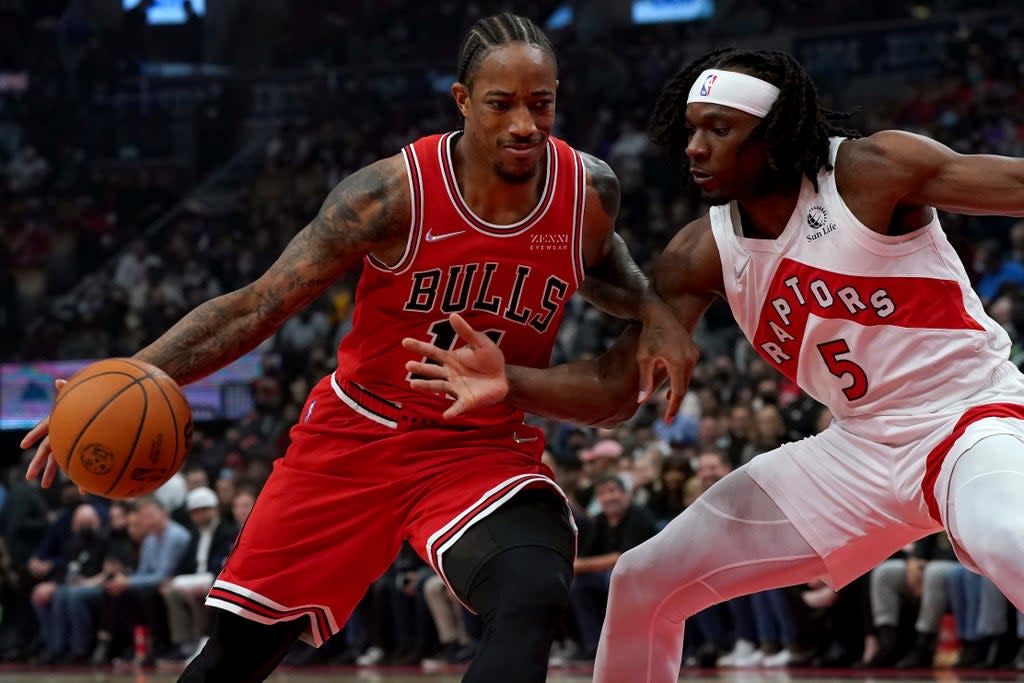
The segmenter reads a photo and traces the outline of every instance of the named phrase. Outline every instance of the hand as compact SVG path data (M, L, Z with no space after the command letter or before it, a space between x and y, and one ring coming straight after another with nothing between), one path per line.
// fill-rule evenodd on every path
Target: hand
M413 376L426 377L410 379L410 386L421 393L444 394L455 397L455 403L443 413L444 419L451 419L466 411L494 404L504 399L508 393L508 383L505 374L505 359L499 347L482 333L476 331L458 314L454 313L448 318L465 345L455 350L447 350L416 339L405 338L402 343L403 347L437 363L411 361L406 364L406 368Z
M106 592L112 595L118 595L125 592L129 586L129 581L127 577L121 574L120 574L104 582L104 588Z
M34 480L42 471L41 487L46 488L51 486L57 474L58 466L51 449L48 435L50 418L48 415L34 427L23 439L20 445L21 449L27 449L42 439L36 452L26 471L26 480ZM57 379L54 384L58 394L68 382L62 379Z
M665 368L669 377L670 385L669 399L664 418L667 423L672 422L677 414L686 391L691 374L701 353L688 333L678 321L668 306L658 300L647 306L637 350L637 362L639 367L641 386L637 402L644 403L655 391L655 375L659 367Z

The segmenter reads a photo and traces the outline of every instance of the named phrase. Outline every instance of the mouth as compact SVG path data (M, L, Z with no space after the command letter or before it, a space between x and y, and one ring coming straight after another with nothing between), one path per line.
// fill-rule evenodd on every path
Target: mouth
M695 169L691 169L691 174L696 184L703 188L715 181L714 180L714 176L700 169L693 168Z
M538 141L530 143L516 143L505 145L504 150L515 158L526 158L533 154L541 145L543 141Z

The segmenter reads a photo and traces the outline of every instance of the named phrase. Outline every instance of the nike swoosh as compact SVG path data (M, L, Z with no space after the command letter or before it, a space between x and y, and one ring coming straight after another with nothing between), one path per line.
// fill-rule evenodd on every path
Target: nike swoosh
M465 230L457 231L446 233L436 234L435 235L431 229L425 234L425 240L430 243L439 241L460 235L466 232Z
M514 433L513 438L514 442L518 444L534 442L539 438L537 436L525 437L521 437L517 434Z
M741 279L750 261L750 257L747 257L742 264L735 267L735 275L737 280Z

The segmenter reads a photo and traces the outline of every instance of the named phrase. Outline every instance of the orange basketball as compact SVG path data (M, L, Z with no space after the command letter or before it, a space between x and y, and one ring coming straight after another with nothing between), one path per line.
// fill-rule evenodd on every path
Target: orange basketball
M193 428L190 408L182 391L173 379L157 367L135 359L117 358L95 362L72 376L57 397L49 425L49 436L54 458L71 480L87 491L108 498L121 499L144 495L157 489L180 468L190 448Z

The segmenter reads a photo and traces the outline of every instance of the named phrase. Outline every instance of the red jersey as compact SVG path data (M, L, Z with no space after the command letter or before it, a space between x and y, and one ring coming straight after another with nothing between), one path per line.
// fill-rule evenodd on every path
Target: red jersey
M505 402L445 422L441 415L452 399L418 394L408 386L407 360L421 360L400 346L404 336L427 340L448 349L462 344L447 319L450 313L459 312L472 326L496 340L509 364L547 368L566 304L584 278L581 246L586 175L581 155L562 140L548 138L544 187L539 202L525 218L511 225L495 225L477 217L464 200L456 181L452 153L460 131L422 138L402 150L408 175L412 216L407 247L399 262L389 267L368 255L357 289L352 329L339 345L337 370L332 381L340 398L364 416L388 426L406 428L443 424L458 427L477 426L522 421L522 412Z

